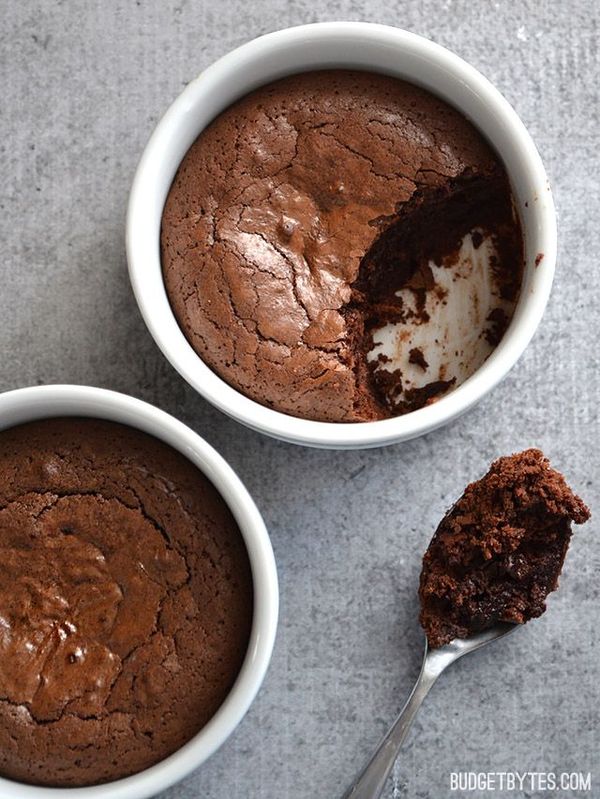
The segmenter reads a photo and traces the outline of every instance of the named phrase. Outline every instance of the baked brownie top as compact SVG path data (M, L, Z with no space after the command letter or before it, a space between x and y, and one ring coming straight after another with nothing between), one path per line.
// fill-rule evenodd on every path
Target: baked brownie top
M246 550L239 529L219 493L191 462L163 443L136 430L105 421L68 418L44 420L0 432L0 775L20 781L55 786L75 786L99 783L130 775L159 761L185 743L213 716L232 686L247 650L252 616L252 582Z
M415 208L426 229L407 256L416 261L446 248L455 249L461 236L489 220L478 218L486 206L496 210L498 199L481 202L481 186L474 203L460 198L457 205L470 217L448 232L440 202L454 191L456 181L494 180L504 224L512 212L510 189L504 169L481 135L463 116L440 99L408 83L380 74L335 70L294 75L261 88L238 101L209 125L189 150L177 172L164 209L161 238L162 263L166 289L179 324L193 347L209 366L235 388L263 404L292 415L326 421L359 421L395 415L385 402L365 396L376 391L364 371L364 312L353 307L354 290L364 256L384 231ZM432 197L435 212L423 215L418 209ZM520 275L519 261L510 267Z
M431 646L438 647L456 638L464 638L499 621L523 623L545 612L547 595L558 587L558 580L571 536L571 522L581 524L589 518L590 512L581 499L572 492L562 475L550 467L549 462L539 450L530 449L521 453L497 459L483 478L469 485L462 496L442 520L424 556L419 592L421 603L420 620Z

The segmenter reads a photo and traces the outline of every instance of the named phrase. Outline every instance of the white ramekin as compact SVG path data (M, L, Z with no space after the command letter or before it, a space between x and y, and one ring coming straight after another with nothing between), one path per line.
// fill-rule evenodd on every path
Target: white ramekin
M257 693L266 673L274 643L278 613L278 581L271 543L261 515L243 484L225 460L205 441L181 422L151 405L123 394L93 387L66 385L53 385L19 389L0 394L0 430L37 419L61 416L95 417L125 424L150 434L178 450L208 477L226 501L238 524L248 551L254 586L254 614L248 651L237 679L225 701L214 716L202 730L175 753L150 768L126 778L100 785L80 788L52 788L29 785L0 778L0 796L12 799L56 799L67 796L71 799L144 799L160 792L182 779L201 764L220 747L239 724Z
M392 27L360 22L329 22L296 27L265 35L222 57L186 87L158 124L144 151L131 189L127 221L127 249L130 278L140 309L153 338L174 367L204 397L227 414L254 429L290 442L320 447L343 448L372 447L410 439L448 423L473 406L507 374L526 348L542 317L552 284L556 255L556 222L553 202L544 167L532 140L513 108L485 77L455 54L420 36ZM357 424L320 422L296 418L268 408L242 395L215 374L192 349L179 327L167 298L161 271L159 237L164 202L177 169L187 150L204 127L232 102L257 87L294 72L337 67L361 69L385 73L406 79L439 95L466 115L490 141L507 167L524 230L526 266L520 300L504 339L483 365L466 382L430 406L393 419Z

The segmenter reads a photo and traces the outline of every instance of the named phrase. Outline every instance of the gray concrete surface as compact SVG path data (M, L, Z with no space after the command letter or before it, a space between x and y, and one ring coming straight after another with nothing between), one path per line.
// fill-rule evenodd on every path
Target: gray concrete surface
M251 490L270 528L281 577L281 621L273 662L262 692L236 734L201 770L164 794L162 799L335 799L391 720L419 672L420 644L415 593L421 556L438 519L468 481L481 473L493 457L531 445L541 445L600 515L599 368L598 339L600 203L597 174L600 147L598 17L595 0L468 1L316 0L177 0L1 0L1 150L0 389L39 383L78 382L110 387L149 400L184 420L208 439L231 462ZM225 418L194 394L160 355L140 319L127 279L124 250L124 216L128 190L139 155L157 119L186 82L217 57L258 34L296 23L342 18L378 21L409 28L453 49L484 72L510 99L533 134L551 175L560 218L560 262L551 302L536 338L508 379L476 409L452 426L408 444L377 451L343 453L311 451L268 440ZM502 643L455 666L435 688L419 716L387 790L385 798L600 796L599 609L600 542L597 519L575 536L560 591L550 599L548 614ZM450 791L450 773L459 771L592 772L592 791Z

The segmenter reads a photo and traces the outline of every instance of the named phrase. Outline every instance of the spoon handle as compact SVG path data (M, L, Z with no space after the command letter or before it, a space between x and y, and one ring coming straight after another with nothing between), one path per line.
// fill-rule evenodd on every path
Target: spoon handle
M386 782L409 730L411 724L417 712L439 674L428 670L424 667L407 701L390 730L380 742L371 759L350 788L344 795L343 799L378 799L381 795Z

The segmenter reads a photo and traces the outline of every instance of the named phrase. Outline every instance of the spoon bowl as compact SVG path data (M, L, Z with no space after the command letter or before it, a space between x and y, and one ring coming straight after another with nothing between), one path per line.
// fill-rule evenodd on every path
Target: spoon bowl
M464 639L456 638L444 646L434 649L430 648L426 642L422 670L439 676L449 665L463 656L472 652L514 631L519 625L507 622L497 622L494 626L483 630Z

